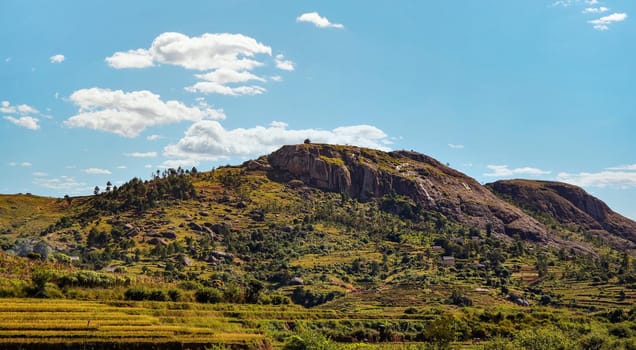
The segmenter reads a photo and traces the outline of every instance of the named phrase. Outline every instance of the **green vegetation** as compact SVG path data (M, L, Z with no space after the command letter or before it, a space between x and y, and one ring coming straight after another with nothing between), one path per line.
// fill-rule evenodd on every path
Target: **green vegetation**
M55 199L26 196L0 196L0 246L10 254L0 253L0 341L0 343L26 347L47 344L100 347L105 344L143 347L333 349L633 349L636 332L636 269L632 255L599 246L591 253L528 241L516 236L505 240L486 229L465 226L404 196L390 194L361 203L344 193L330 193L307 187L300 180L278 181L265 170L248 170L243 167L226 167L207 172L179 169L156 173L150 181L134 179L117 188L107 184L93 197ZM401 163L384 153L364 150L358 162L373 162L393 173ZM585 241L582 232L569 232L573 242ZM340 158L320 157L329 164L343 165Z

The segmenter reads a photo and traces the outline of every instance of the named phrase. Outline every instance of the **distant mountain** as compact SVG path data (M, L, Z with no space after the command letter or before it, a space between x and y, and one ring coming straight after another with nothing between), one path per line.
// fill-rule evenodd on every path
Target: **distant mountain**
M536 215L551 219L562 225L566 225L577 231L597 236L603 240L612 243L617 249L636 249L636 222L629 219L613 211L602 201L592 196L579 187L559 182L522 180L504 180L485 185L496 194L514 204Z

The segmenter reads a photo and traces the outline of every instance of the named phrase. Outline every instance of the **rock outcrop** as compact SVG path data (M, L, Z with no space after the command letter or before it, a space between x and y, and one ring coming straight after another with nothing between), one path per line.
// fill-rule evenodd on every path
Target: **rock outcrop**
M484 230L489 226L495 234L519 235L523 238L535 241L547 242L549 238L544 226L518 208L500 199L473 179L460 172L446 166L434 159L422 154L407 151L385 152L358 147L315 144L302 144L285 146L271 154L268 159L273 178L288 180L299 180L309 186L328 191L346 193L351 197L363 201L392 194L402 195L411 199L426 210L438 212L454 221Z
M585 233L596 235L609 242L618 248L636 249L636 222L626 218L613 211L602 201L592 196L579 187L559 182L524 180L504 180L485 185L500 197L531 212L546 216L560 224L570 226Z

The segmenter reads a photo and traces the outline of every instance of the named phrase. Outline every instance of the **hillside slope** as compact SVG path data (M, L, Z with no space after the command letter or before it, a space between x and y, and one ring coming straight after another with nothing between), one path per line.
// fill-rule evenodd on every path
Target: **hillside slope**
M354 198L364 201L393 194L409 197L424 210L441 213L453 221L483 230L488 226L495 233L511 236L517 234L527 239L544 242L549 239L543 226L519 209L499 199L473 179L440 163L434 159L419 153L404 151L386 153L369 149L354 147L336 147L328 145L293 145L284 147L268 156L269 164L277 174L301 180L308 185L324 190L335 192L343 192Z
M610 242L616 247L622 249L634 249L636 245L636 222L629 219L613 211L603 202L587 193L581 188L560 182L521 180L504 180L485 185L499 196L522 208L551 219L563 225L570 225L575 230L585 231L589 234L598 236L604 241Z

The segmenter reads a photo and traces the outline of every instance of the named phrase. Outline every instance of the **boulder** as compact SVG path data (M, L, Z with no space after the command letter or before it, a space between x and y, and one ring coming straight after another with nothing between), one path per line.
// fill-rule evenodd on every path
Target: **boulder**
M173 240L177 238L177 236L175 232L171 231L165 231L161 233L162 237L165 238Z

